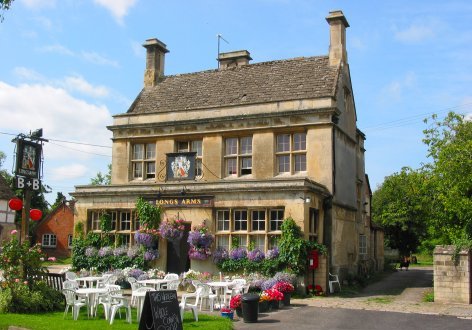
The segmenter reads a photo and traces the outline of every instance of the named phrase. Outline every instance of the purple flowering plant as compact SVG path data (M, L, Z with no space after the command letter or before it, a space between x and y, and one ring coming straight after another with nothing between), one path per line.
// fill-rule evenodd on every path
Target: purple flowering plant
M95 247L87 247L85 251L85 255L88 257L91 257L96 256L98 251L97 250Z
M256 262L260 262L265 259L265 255L263 251L262 251L258 248L248 252L247 254L247 258L251 261Z
M278 247L274 247L274 248L267 251L266 258L270 260L278 258L279 254L279 250Z
M189 234L187 241L190 245L189 255L190 259L205 260L212 254L210 248L214 240L214 236L210 233L205 221L204 221L199 225L194 227L192 231Z
M237 247L237 248L231 250L230 255L230 259L234 260L238 260L243 259L247 257L247 253L246 249L241 247Z
M229 255L228 251L224 248L223 247L219 247L214 251L213 256L213 261L215 264L219 264L228 259L229 259Z
M98 252L98 256L100 257L103 257L108 256L113 254L113 248L109 246L104 246L106 247L102 247Z
M144 252L144 260L147 261L151 261L156 259L159 258L159 254L158 250L153 249L149 249Z
M166 220L160 223L159 230L161 237L162 237L168 240L178 240L182 238L184 229L185 229L184 222L184 221L180 219L177 219L173 220Z
M147 248L150 248L154 246L155 244L155 236L151 234L144 232L137 231L135 234L135 242L138 244L140 244Z

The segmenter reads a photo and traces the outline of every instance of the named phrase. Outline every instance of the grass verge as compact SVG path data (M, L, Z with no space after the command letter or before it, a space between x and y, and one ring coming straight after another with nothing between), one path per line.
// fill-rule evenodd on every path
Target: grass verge
M73 321L70 311L65 320L63 317L63 312L57 312L42 314L14 314L10 313L4 314L0 314L0 330L6 330L12 325L33 330L61 330L65 329L70 330L108 329L121 330L136 330L139 325L136 319L136 311L134 308L132 313L133 321L131 325L125 322L125 313L122 313L122 319L117 315L112 326L106 321L102 314L95 318L88 318L85 311L82 310L77 321ZM193 316L191 312L186 312L184 315L183 329L228 330L233 329L232 323L229 319L205 314L199 314L199 322L194 321Z

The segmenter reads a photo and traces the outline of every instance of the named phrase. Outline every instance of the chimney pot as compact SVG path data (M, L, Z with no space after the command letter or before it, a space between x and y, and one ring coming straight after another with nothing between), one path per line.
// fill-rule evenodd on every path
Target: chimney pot
M144 87L151 87L155 86L158 82L160 77L164 76L164 67L165 53L170 52L167 49L165 44L156 38L148 39L143 45L146 49L146 67L144 75Z

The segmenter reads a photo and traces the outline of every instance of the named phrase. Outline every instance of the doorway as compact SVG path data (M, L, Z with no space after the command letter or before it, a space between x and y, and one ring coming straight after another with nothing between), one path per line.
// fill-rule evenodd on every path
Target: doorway
M167 263L166 268L168 273L173 273L180 274L189 270L190 266L190 260L188 255L189 249L189 245L187 241L189 233L191 229L191 223L184 223L185 228L184 231L183 236L180 240L174 241L167 241Z

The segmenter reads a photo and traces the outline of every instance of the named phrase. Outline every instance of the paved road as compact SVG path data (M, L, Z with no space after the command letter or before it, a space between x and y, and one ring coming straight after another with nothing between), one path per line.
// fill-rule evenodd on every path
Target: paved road
M472 320L460 319L458 317L415 314L345 309L321 308L306 306L298 306L290 309L283 310L266 314L262 314L257 323L245 323L240 320L233 322L235 330L254 329L285 329L302 330L306 329L315 330L319 329L328 330L346 329L353 330L417 330L422 329L435 330L472 329Z
M305 299L293 299L293 306L272 313L262 314L257 323L243 323L241 319L234 322L235 329L325 329L369 329L394 330L423 329L433 330L466 329L472 329L472 305L429 303L421 301L425 292L432 289L433 283L433 273L432 268L411 268L407 271L397 271L387 276L380 281L369 285L356 296L346 298L338 296L320 297Z

